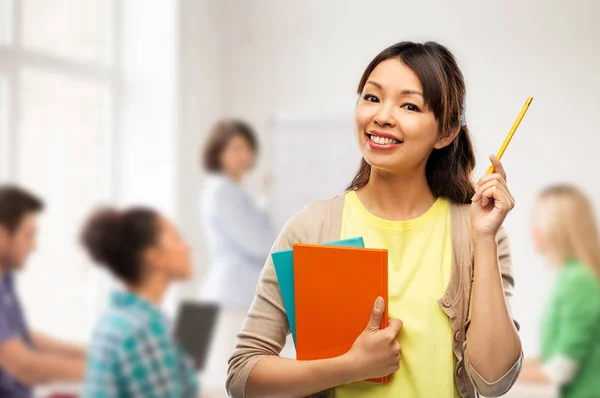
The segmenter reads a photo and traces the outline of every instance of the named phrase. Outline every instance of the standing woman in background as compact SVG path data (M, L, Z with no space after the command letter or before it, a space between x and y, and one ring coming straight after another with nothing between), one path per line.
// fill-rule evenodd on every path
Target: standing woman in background
M265 258L268 254L275 236L265 205L261 206L242 186L243 178L254 168L258 151L258 144L255 134L246 123L236 120L223 120L214 125L205 144L202 161L204 168L208 175L202 196L201 215L208 244L210 259L210 270L201 290L200 300L218 303L222 309L205 375L206 379L217 381L221 387L225 380L227 369L227 359L233 348L237 334L253 299L260 272Z
M541 326L541 360L527 360L520 381L535 383L551 383L560 387L560 396L564 398L600 398L600 244L595 215L591 204L584 194L575 187L567 185L558 185L547 188L540 194L533 214L532 237L536 250L559 270L545 310Z
M481 179L476 190L472 181L475 157L464 115L465 87L463 76L451 52L439 43L400 42L384 50L371 61L359 81L354 134L363 157L360 168L345 194L309 205L287 223L274 245L274 250L289 249L296 243L319 243L362 235L367 247L388 250L388 294L389 326L380 331L379 324L385 305L379 297L376 301L370 320L347 353L335 358L310 361L298 361L280 357L289 327L272 259L267 258L254 300L229 363L228 389L232 397L301 397L333 388L334 398L475 398L476 391L486 396L498 396L507 392L516 380L522 364L521 341L508 304L514 288L510 251L506 234L500 226L515 203L506 183L506 174L499 160L491 156L496 172ZM388 385L360 381L391 374Z

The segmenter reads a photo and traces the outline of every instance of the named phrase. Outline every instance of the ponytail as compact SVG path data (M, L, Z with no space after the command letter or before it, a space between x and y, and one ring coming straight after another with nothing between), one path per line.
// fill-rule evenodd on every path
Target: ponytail
M82 230L80 240L94 262L106 268L115 276L123 282L130 285L135 285L141 282L143 275L142 253L157 242L159 231L159 216L157 212L148 208L132 208L122 211L110 208L96 210L87 220Z
M472 174L476 162L473 147L467 126L462 126L457 136L451 144L441 149L434 149L427 162L426 169L426 177L433 194L437 197L443 197L455 203L462 204L470 204L472 196L475 194L475 190L472 179Z
M362 158L359 168L355 176L350 184L346 189L346 191L354 191L359 189L365 186L369 182L371 170L371 166L366 162L364 158Z

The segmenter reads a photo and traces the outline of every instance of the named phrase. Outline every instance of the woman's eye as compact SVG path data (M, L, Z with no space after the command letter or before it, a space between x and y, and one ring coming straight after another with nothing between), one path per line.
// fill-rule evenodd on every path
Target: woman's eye
M379 102L379 99L375 96L371 94L367 94L363 96L363 99L369 102L375 102L375 103Z
M419 111L419 109L416 105L408 103L408 104L401 106L407 110L417 112Z

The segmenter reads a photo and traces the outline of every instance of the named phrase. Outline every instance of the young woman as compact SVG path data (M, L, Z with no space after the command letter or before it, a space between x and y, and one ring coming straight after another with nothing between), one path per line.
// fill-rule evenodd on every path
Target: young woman
M532 236L535 247L552 265L558 268L558 273L546 308L541 327L541 360L528 360L524 366L520 381L537 383L551 383L560 387L560 396L565 398L584 397L595 398L600 396L600 245L595 215L591 204L582 192L573 186L557 185L545 189L540 195L536 205L533 217Z
M333 388L334 397L475 397L477 391L487 396L498 396L509 390L518 375L522 360L521 342L507 303L514 289L507 238L500 226L515 202L506 185L506 176L500 161L491 157L496 173L481 178L476 191L471 182L475 159L464 117L465 87L462 74L452 54L438 43L401 42L383 50L367 67L358 86L359 99L355 111L355 136L363 157L360 168L345 195L311 205L290 220L277 240L274 249L290 248L296 242L317 243L354 236L363 236L367 247L389 249L389 316L394 319L386 329L380 330L369 325L346 354L336 358L313 361L295 361L278 357L289 329L272 262L268 260L262 272L257 295L239 336L229 367L228 388L233 397L306 396ZM392 380L386 385L359 381L390 374ZM379 298L374 305L372 320L381 316L382 304Z
M133 208L123 211L107 209L95 213L88 221L83 231L82 240L92 258L110 271L126 286L126 291L113 294L110 308L101 318L93 334L88 360L84 393L85 397L119 398L140 397L149 398L175 397L196 398L198 394L197 376L191 360L173 340L170 325L165 316L158 308L170 282L190 278L192 271L188 247L182 240L172 223L152 210L143 208Z

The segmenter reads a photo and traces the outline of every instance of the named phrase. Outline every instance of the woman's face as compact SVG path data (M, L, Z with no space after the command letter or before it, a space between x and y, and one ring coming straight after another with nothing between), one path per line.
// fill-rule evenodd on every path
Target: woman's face
M164 273L172 280L186 280L190 279L193 273L192 263L190 259L190 250L188 245L183 240L172 222L162 217L159 220L159 233L156 245L150 249L148 258L151 268L159 270Z
M220 161L223 172L227 175L234 179L239 179L253 168L255 161L255 153L247 139L240 134L235 134L228 141L221 155Z
M364 159L374 168L393 173L404 172L426 164L427 159L434 148L442 148L451 142L451 138L440 138L438 131L438 123L433 113L425 104L421 82L412 70L397 59L389 59L379 64L370 75L355 110L356 137Z

